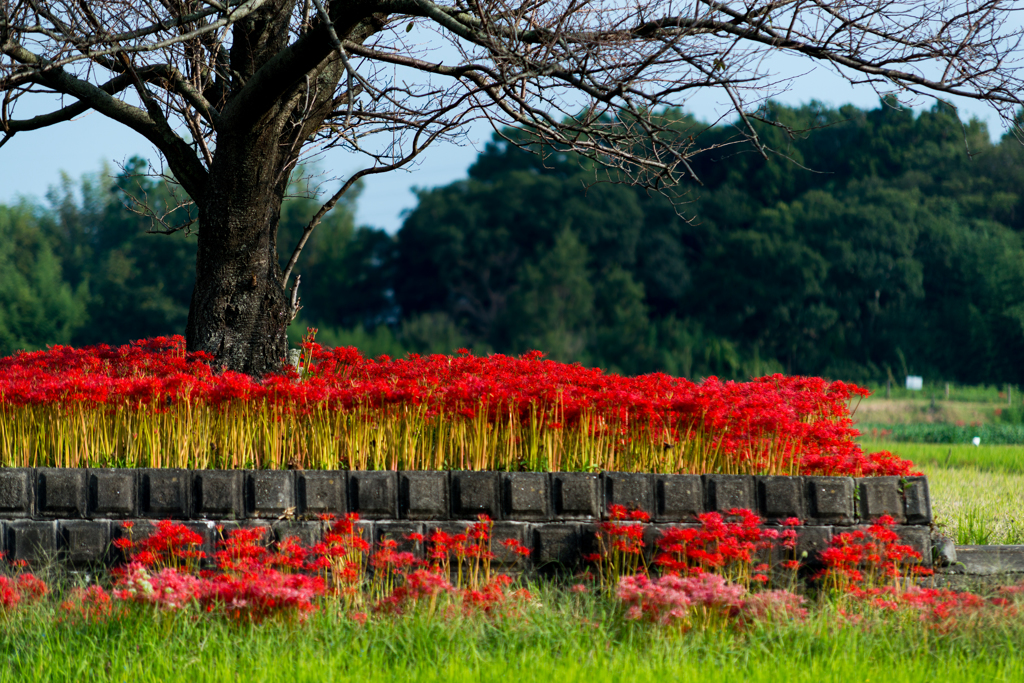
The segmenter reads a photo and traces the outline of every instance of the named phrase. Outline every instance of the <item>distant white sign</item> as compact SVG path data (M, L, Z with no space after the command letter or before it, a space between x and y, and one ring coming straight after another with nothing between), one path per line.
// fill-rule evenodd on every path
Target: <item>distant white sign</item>
M916 390L918 391L923 389L923 378L920 376L911 376L907 375L906 378L906 389L911 390Z

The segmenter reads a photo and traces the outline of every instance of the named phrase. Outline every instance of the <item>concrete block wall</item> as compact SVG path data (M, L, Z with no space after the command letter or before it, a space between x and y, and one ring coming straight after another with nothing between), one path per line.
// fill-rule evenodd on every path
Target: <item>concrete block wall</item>
M424 548L405 540L410 532L428 534L435 528L458 532L484 513L495 521L492 546L498 565L518 570L550 567L575 568L595 548L594 535L612 504L643 510L652 516L647 535L649 549L666 526L694 523L696 514L742 508L754 511L773 527L792 517L800 519L798 554L807 551L810 563L836 533L866 525L886 513L898 521L897 533L932 562L931 511L927 480L923 477L808 477L618 473L518 473L462 471L257 471L229 470L0 468L0 547L8 558L35 561L56 557L77 567L116 561L111 546L126 520L135 520L134 537L141 538L154 519L181 520L202 535L208 553L213 551L219 525L223 533L239 526L265 526L270 540L295 535L309 545L319 540L324 525L319 516L359 513L367 540L397 539L405 550L422 555ZM532 551L527 560L507 552L499 541L512 537Z

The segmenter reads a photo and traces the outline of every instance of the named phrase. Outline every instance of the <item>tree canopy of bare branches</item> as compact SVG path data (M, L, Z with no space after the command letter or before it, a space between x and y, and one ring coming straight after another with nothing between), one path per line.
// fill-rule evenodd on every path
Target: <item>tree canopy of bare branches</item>
M966 97L988 102L1011 127L1024 95L1021 64L1022 8L1010 0L451 0L0 0L0 142L58 124L92 109L136 131L150 141L195 206L198 218L197 277L186 335L190 348L213 352L225 367L258 375L277 366L283 356L296 293L286 291L303 245L318 221L360 177L405 167L435 142L456 140L474 119L529 128L534 140L582 154L611 169L615 178L662 188L692 174L688 160L703 150L699 130L678 130L678 120L661 115L703 89L717 89L737 114L738 140L766 154L752 122L766 98L784 89L791 75L772 73L773 54L797 55L896 97ZM304 153L340 147L366 160L313 219L284 270L277 263L277 220L290 175ZM19 103L40 93L59 95L59 104L47 113L19 118Z

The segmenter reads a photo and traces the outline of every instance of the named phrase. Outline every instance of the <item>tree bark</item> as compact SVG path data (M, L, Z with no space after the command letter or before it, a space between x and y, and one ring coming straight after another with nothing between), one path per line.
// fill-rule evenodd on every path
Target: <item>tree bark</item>
M282 203L289 176L286 169L295 158L282 155L279 140L281 118L268 115L249 132L221 134L203 200L199 207L200 230L198 236L195 285L192 296L186 332L187 349L191 351L205 351L214 355L218 367L257 376L280 369L287 353L286 329L292 318L278 258L276 241Z

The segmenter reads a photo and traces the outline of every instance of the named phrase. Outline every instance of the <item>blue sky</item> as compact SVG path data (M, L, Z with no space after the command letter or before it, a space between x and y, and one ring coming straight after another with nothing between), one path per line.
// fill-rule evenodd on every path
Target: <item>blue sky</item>
M0 149L0 203L9 203L21 195L43 197L48 187L59 182L61 171L75 178L84 173L97 172L105 162L116 174L116 164L136 155L156 160L156 153L148 142L130 130L98 114L91 114L58 126L16 136ZM400 227L403 212L415 206L414 187L431 187L446 184L463 177L476 155L490 137L491 129L483 123L470 130L464 146L440 145L427 151L422 162L408 171L400 171L369 178L359 202L357 219L359 223L395 231ZM783 75L796 77L789 90L774 99L790 104L797 104L816 99L835 106L851 103L863 108L877 106L879 96L869 87L853 87L843 79L820 67L815 68L804 60L793 59L792 63L781 62L774 70ZM717 91L697 94L688 104L688 109L703 120L714 120L729 107ZM334 151L320 157L319 165L330 177L343 176L356 170L357 160L340 151ZM977 117L987 122L994 138L1004 131L997 117L982 103L966 100L955 102L964 118ZM918 106L930 107L933 101L921 99ZM21 109L19 117L34 113Z

